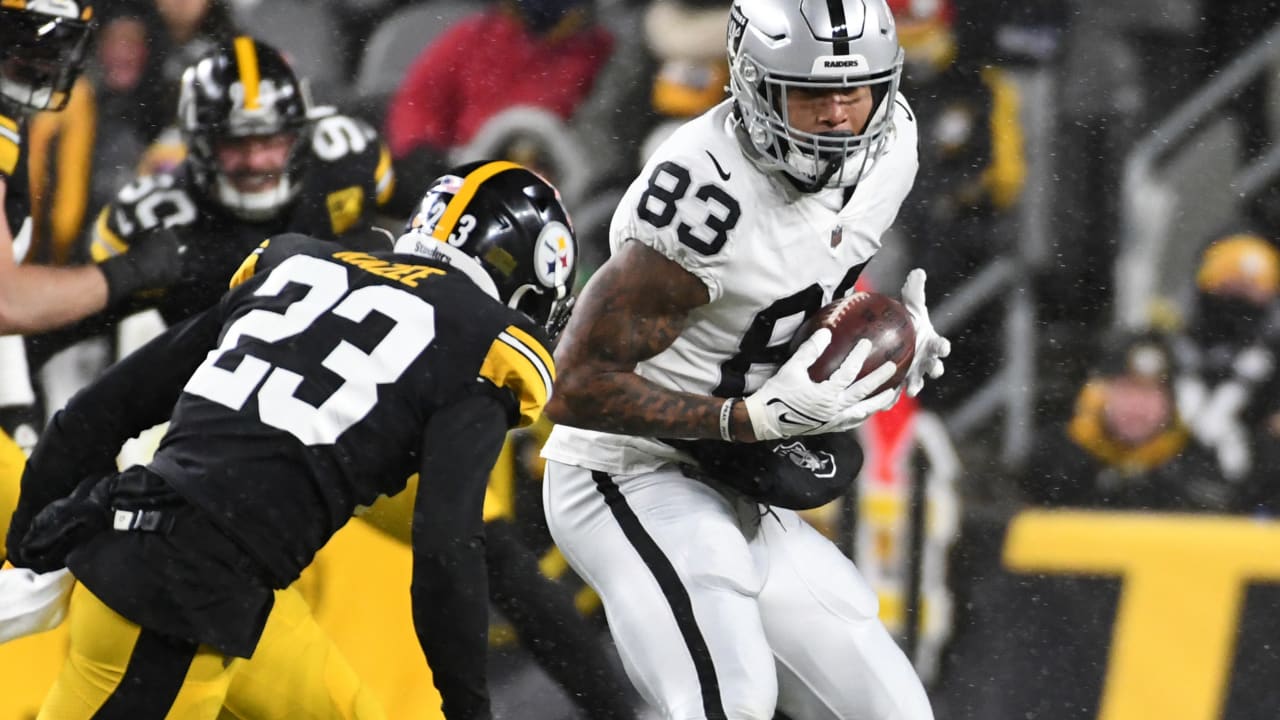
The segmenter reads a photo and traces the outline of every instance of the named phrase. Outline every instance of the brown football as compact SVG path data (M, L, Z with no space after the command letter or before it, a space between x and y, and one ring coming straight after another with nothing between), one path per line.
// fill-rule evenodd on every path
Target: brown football
M895 363L898 371L877 391L898 386L904 379L914 356L915 342L914 326L904 306L894 298L878 293L856 292L843 299L835 301L823 308L800 327L792 341L792 351L821 327L832 331L832 342L809 368L809 375L815 381L825 380L838 369L859 340L866 338L872 342L872 350L859 374L859 378L873 371L887 361Z

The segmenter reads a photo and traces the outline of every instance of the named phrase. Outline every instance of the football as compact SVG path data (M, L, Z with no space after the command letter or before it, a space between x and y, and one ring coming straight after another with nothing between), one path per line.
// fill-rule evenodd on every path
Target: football
M801 326L792 341L791 348L793 352L805 340L820 328L826 328L832 332L832 342L809 368L810 377L816 382L826 380L841 364L860 339L869 339L872 344L872 349L858 377L865 376L887 361L895 363L897 371L878 391L898 386L904 379L914 356L915 344L915 330L906 308L897 300L881 293L857 292L824 307Z

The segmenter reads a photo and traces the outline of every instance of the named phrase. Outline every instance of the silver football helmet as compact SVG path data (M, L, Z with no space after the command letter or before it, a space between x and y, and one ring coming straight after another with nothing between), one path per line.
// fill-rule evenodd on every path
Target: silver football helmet
M893 17L884 0L734 0L728 25L727 44L731 91L739 124L739 137L752 161L764 171L782 171L807 193L825 188L854 186L882 153L892 128L893 106L905 57L898 40ZM875 103L869 120L861 132L807 133L793 126L788 115L787 93L795 88L819 88L869 86Z

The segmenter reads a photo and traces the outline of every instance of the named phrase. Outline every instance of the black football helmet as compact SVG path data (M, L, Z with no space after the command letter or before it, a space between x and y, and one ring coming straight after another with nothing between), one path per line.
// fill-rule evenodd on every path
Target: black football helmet
M278 50L249 36L240 36L213 49L185 70L181 82L178 110L178 125L188 149L188 162L196 184L213 200L236 216L249 221L260 221L273 218L295 197L300 186L310 140L309 104L303 86ZM252 193L239 191L221 169L216 158L217 144L224 139L287 134L294 134L294 141L279 183L272 189Z
M0 105L16 115L45 110L61 110L67 103L71 89L84 64L92 30L93 8L89 0L21 0L0 2Z
M457 166L431 183L404 228L405 236L427 236L476 258L495 284L500 301L526 314L545 328L553 341L566 324L572 307L577 265L577 245L569 216L555 187L534 172L518 164L505 161L484 161Z

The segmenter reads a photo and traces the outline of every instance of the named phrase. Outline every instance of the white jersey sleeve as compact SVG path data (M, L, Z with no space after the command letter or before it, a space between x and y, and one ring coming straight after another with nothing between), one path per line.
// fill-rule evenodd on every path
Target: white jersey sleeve
M706 134L681 130L663 143L625 193L613 215L610 232L610 250L615 253L627 240L636 240L655 250L696 276L707 286L711 302L720 297L723 289L721 276L731 254L724 251L742 216L743 186L730 184L732 172L744 161L737 147L708 145Z

